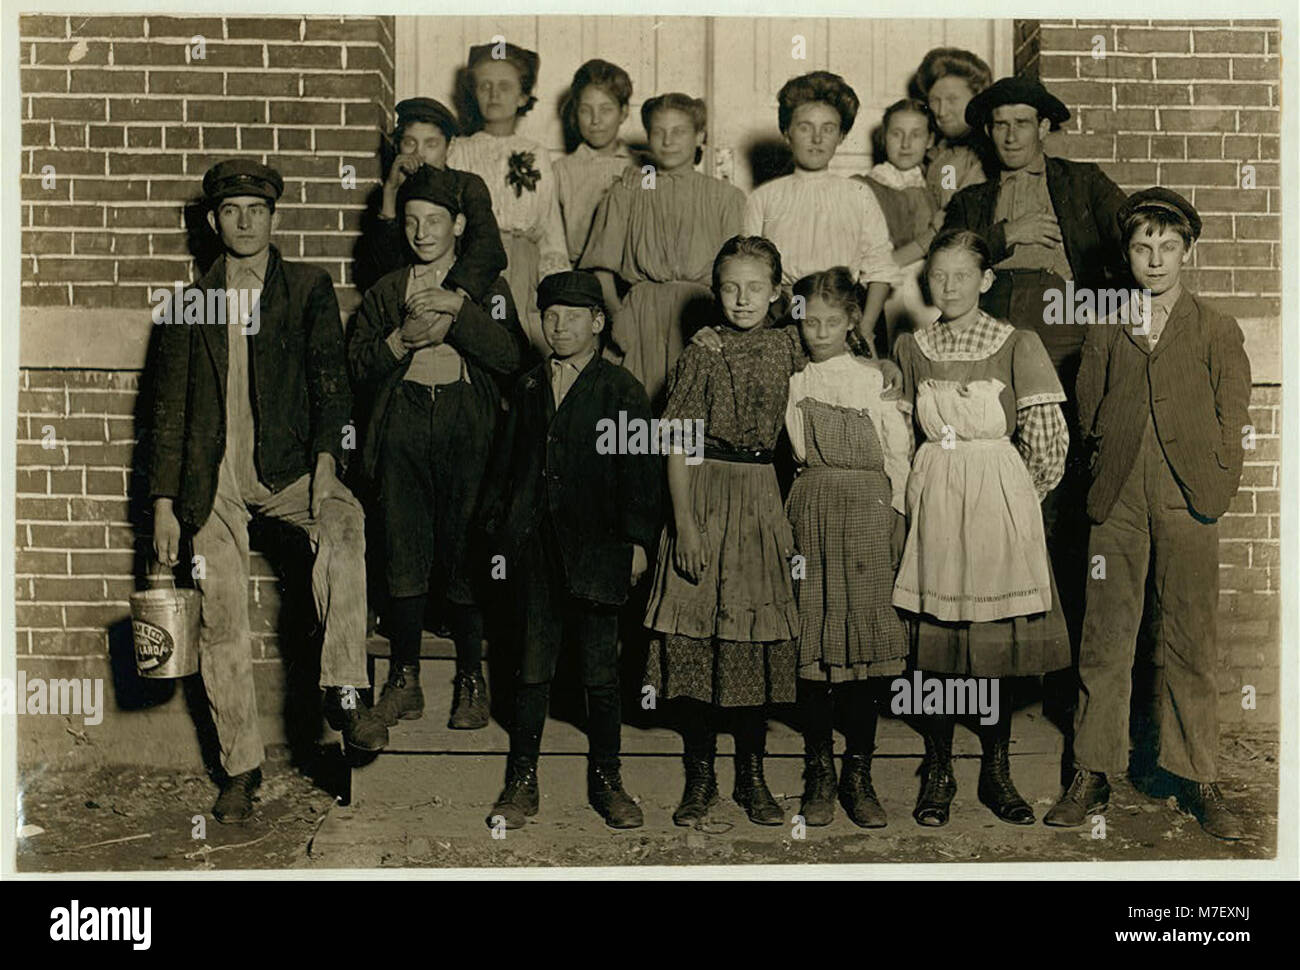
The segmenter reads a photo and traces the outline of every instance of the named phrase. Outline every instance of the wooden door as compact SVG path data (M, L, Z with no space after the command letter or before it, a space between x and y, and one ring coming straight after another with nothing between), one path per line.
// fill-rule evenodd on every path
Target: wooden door
M496 35L539 52L542 64L536 94L540 100L519 128L558 154L564 150L558 107L576 68L588 58L600 57L623 66L633 80L634 94L624 137L633 142L644 139L638 108L652 94L675 90L706 98L709 106L709 148L701 166L747 190L781 158L776 96L784 81L798 74L820 69L840 73L852 84L862 103L858 121L832 165L845 173L865 171L871 164L870 135L886 105L906 94L908 80L926 51L937 46L960 46L985 57L998 77L1011 71L1012 27L1010 20L578 16L452 16L397 17L397 99L418 95L432 96L452 106L455 74L473 44L490 42Z

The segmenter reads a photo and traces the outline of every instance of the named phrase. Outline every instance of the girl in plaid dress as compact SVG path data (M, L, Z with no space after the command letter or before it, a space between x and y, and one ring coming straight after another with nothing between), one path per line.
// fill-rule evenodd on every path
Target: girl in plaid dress
M1066 398L1042 342L1035 332L1015 328L982 312L978 299L994 282L988 245L978 234L963 229L941 232L928 251L925 274L933 299L943 315L933 328L900 336L895 352L903 375L903 405L927 440L918 448L906 491L909 530L893 594L893 604L912 614L916 668L945 677L998 679L1035 676L1068 666L1072 660L1066 627L1047 554L1040 502L1063 477L1069 433L1059 404ZM1000 819L1015 824L1033 824L1034 812L1011 784L1009 758L1011 703L1001 689L996 722L979 726L983 752L978 795ZM956 784L950 767L954 711L926 714L922 789L913 815L922 826L945 825Z
M896 401L881 399L885 381L879 369L849 346L862 344L856 330L861 312L861 290L847 267L837 267L799 279L794 295L804 301L801 332L811 363L791 377L785 423L799 471L786 504L804 574L796 572L801 632L798 659L798 701L805 746L805 787L800 812L808 825L828 825L833 817L836 783L832 743L833 710L838 707L844 719L847 747L839 794L850 819L862 827L881 827L887 822L872 785L870 770L879 702L887 691L887 679L903 672L908 645L904 626L891 601L895 572L905 536L904 497L910 465L912 438L909 423Z

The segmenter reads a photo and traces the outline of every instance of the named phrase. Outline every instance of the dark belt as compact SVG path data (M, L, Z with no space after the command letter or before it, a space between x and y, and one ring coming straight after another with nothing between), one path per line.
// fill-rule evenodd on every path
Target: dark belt
M771 449L746 449L706 443L704 449L704 457L708 459L727 462L751 464L772 464L774 453Z

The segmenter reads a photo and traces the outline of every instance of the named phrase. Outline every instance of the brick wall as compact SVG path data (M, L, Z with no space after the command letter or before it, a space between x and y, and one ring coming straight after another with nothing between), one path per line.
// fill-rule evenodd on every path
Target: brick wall
M330 269L346 306L356 298L348 289L351 249L369 191L379 176L378 137L393 103L394 24L391 17L306 18L20 17L23 171L23 306L145 309L151 287L192 279L192 262L183 214L184 203L199 198L201 176L216 160L246 154L274 166L286 179L276 243L287 258L304 258ZM355 187L341 185L345 165L355 170ZM55 184L49 186L45 166L52 166Z
M378 176L377 139L394 92L392 18L79 18L21 17L23 184L22 364L18 408L16 618L19 665L31 675L110 677L104 726L114 742L80 747L58 718L28 718L19 736L24 763L73 755L192 763L196 748L181 697L114 674L130 639L124 625L148 533L135 447L140 362L107 364L121 342L141 344L149 289L194 276L183 213L206 168L217 159L244 153L276 165L287 179L277 243L285 253L329 268L345 311L355 303L349 256L365 198ZM1220 644L1226 659L1222 684L1224 721L1241 721L1239 686L1254 683L1262 697L1257 718L1277 722L1280 388L1268 383L1280 304L1276 29L1263 24L1093 25L1086 22L1016 21L1015 65L1042 76L1076 113L1051 149L1072 158L1098 160L1126 190L1162 182L1189 194L1206 215L1205 244L1198 249L1197 285L1239 316L1247 328L1258 383L1251 412L1259 437L1231 512L1223 520ZM255 554L250 589L258 691L267 739L282 736L283 669L276 636L281 588L268 561ZM1257 189L1235 189L1238 163L1256 165ZM340 167L356 167L356 189L341 186ZM1092 60L1092 37L1105 38L1107 58ZM204 59L194 57L193 36L205 37ZM40 180L45 165L55 167L52 188ZM1204 79L1177 76L1202 63Z
M1159 184L1178 190L1196 204L1204 223L1188 279L1193 288L1239 319L1245 332L1256 382L1250 414L1258 435L1254 452L1248 452L1241 490L1221 522L1219 640L1224 663L1220 675L1221 715L1225 722L1278 722L1280 550L1280 319L1281 315L1280 32L1276 21L1141 21L1046 20L1017 22L1015 69L1036 76L1072 111L1072 118L1048 142L1049 153L1097 163L1127 192ZM1253 713L1242 711L1240 688L1251 683L1259 693L1259 709ZM1254 187L1243 180L1253 166Z
M18 741L24 763L70 756L193 763L198 750L180 692L120 676L130 639L128 597L137 587L150 530L136 444L137 394L145 340L149 289L195 278L185 207L200 196L201 175L217 160L243 154L275 166L286 179L275 243L288 258L307 260L330 270L345 315L359 300L351 284L351 254L367 199L380 174L379 135L390 122L394 77L394 23L392 17L183 18L178 17L20 17L22 120L22 367L19 378L16 524L16 619L19 666L31 675L107 677L105 724L87 731L88 746L65 732L62 718L26 718ZM249 594L259 697L267 740L283 738L283 666L276 651L281 585L266 557L254 553ZM352 166L356 182L343 184L344 166ZM85 359L84 366L58 366L67 358ZM132 346L123 366L118 341Z

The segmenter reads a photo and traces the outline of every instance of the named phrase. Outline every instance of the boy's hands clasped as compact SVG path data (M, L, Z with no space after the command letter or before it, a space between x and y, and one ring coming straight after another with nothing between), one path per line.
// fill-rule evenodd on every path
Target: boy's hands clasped
M435 288L418 293L403 304L404 321L401 330L403 344L411 351L443 342L464 302L463 294Z

